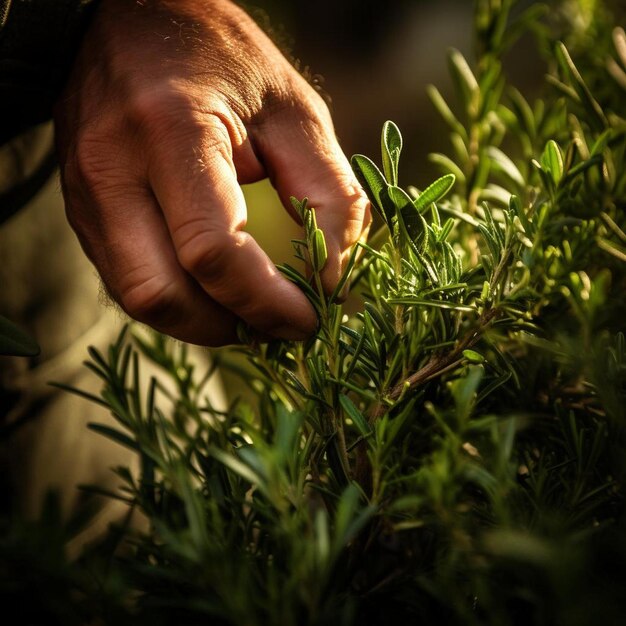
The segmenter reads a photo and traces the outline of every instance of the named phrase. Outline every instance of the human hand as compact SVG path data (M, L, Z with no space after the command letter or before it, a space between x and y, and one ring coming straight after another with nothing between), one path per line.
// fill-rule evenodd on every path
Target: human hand
M328 259L322 275L324 290L333 291L352 246L370 222L368 203L336 141L330 116L321 98L291 66L255 23L229 0L102 0L80 51L67 86L56 107L55 120L62 181L68 219L112 297L132 317L178 339L204 345L220 345L236 341L236 325L239 317L262 333L284 338L304 338L316 328L316 313L299 289L283 277L251 236L245 232L246 208L240 186L269 176L287 210L291 210L289 196L308 197L327 241Z

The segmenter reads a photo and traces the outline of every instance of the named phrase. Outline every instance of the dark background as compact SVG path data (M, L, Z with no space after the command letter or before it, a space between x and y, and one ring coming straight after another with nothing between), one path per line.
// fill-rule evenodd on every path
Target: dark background
M390 119L397 123L405 137L400 172L400 185L427 186L438 174L427 158L428 152L449 150L447 130L426 95L426 86L432 82L454 104L447 68L447 51L453 46L471 60L473 2L469 0L398 0L387 2L376 0L317 0L313 2L297 2L286 0L268 0L255 4L245 2L244 7L267 31L300 70L311 77L326 99L333 115L336 132L345 154L364 153L378 162L380 158L380 130L385 120ZM249 209L249 229L275 261L291 260L290 239L299 235L297 229L285 216L269 186L262 183L245 188ZM525 93L541 80L544 71L537 55L530 54L529 42L522 41L508 62L518 84ZM531 3L519 2L519 9Z
M428 153L435 151L450 153L448 131L426 95L426 86L434 83L454 110L455 102L447 67L447 52L452 47L460 50L472 65L473 50L472 31L474 0L314 0L255 0L244 2L244 7L262 25L302 72L311 76L327 99L334 119L336 133L346 154L362 153L380 162L380 130L385 120L390 119L397 123L405 137L400 167L400 184L423 188L441 173L428 161ZM277 199L267 184L259 184L245 190L249 206L249 229L276 261L292 260L289 239L298 236L298 230L283 214ZM525 35L510 51L504 60L504 68L511 83L530 99L542 89L547 68L546 58L541 58L530 35ZM567 18L569 5L579 5L590 17L596 11L599 0L547 0L550 7L549 20L560 21L563 35L569 39ZM625 19L626 0L606 0L605 5ZM583 23L571 23L577 37L594 37ZM514 9L514 14L534 3L530 0L519 0Z
M278 44L286 45L301 70L307 69L326 96L333 115L337 134L346 154L364 153L378 161L380 128L385 120L392 119L399 125L405 137L406 152L403 156L403 184L420 183L407 174L417 163L416 155L421 155L422 165L426 165L425 155L435 145L436 131L444 132L443 127L434 129L432 108L426 97L425 88L428 83L436 83L445 90L447 85L446 50L452 45L466 54L470 52L472 2L467 0L399 0L385 3L374 0L319 0L315 2L290 2L283 0L270 0L252 14L263 19L263 10Z

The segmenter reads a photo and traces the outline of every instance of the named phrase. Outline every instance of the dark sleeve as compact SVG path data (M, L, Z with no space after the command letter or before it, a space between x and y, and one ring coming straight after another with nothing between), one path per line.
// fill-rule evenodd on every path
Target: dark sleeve
M0 145L31 126L50 118L53 104L64 83L96 0L0 0L0 100L2 104L0 116Z

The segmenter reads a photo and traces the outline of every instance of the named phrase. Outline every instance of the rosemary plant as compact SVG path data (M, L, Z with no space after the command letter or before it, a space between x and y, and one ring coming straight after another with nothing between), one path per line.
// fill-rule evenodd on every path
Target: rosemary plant
M91 572L96 585L73 581L90 603L119 623L184 624L390 624L399 619L429 624L564 624L615 623L623 613L626 552L623 487L626 476L626 300L626 118L626 34L616 27L606 57L597 63L592 45L572 29L572 47L589 76L581 72L566 43L550 41L557 24L540 3L513 14L513 0L478 0L475 11L476 59L472 67L457 50L448 56L459 103L450 106L434 86L428 92L450 133L452 154L431 154L443 175L423 190L397 184L403 138L392 121L382 128L380 165L360 154L351 163L378 214L379 230L355 247L340 282L330 298L322 294L320 275L326 260L324 237L308 200L291 199L303 225L303 238L294 242L295 255L309 266L310 277L288 264L280 269L307 295L319 315L319 332L305 343L260 343L241 327L242 346L215 354L210 370L200 375L184 347L155 336L123 334L105 355L92 350L89 366L103 381L102 395L90 399L109 408L119 423L116 430L95 424L91 427L135 451L141 460L139 476L119 467L119 497L148 518L146 530L120 529L77 566ZM548 84L541 100L530 101L508 83L501 62L521 34L530 32L547 55ZM239 373L249 392L219 411L203 391L217 367ZM138 381L142 358L158 364L164 373L143 394ZM587 17L598 38L609 38L608 14L595 2L598 13ZM348 286L363 299L359 313L347 316L340 299ZM249 368L231 356L243 352Z

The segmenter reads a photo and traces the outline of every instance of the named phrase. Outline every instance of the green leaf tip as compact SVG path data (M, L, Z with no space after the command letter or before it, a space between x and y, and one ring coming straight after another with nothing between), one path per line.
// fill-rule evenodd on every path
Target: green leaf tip
M449 191L455 183L456 179L455 174L449 173L436 180L423 191L414 202L414 206L419 212L423 212L425 210L433 203L435 203L442 199Z
M564 170L563 154L557 143L553 140L549 140L547 143L541 158L541 166L551 177L555 184L558 185L563 176Z
M390 225L395 213L395 209L383 198L382 193L388 186L388 185L382 173L373 161L364 155L356 154L351 158L351 163L356 176L362 186L374 208L380 215L385 222Z
M30 357L37 356L40 352L40 348L36 341L22 329L4 317L0 315L0 356L19 356Z
M383 169L386 178L390 185L398 185L398 177L399 159L403 143L401 134L397 126L394 122L388 120L383 125L381 133L381 151L382 155Z

